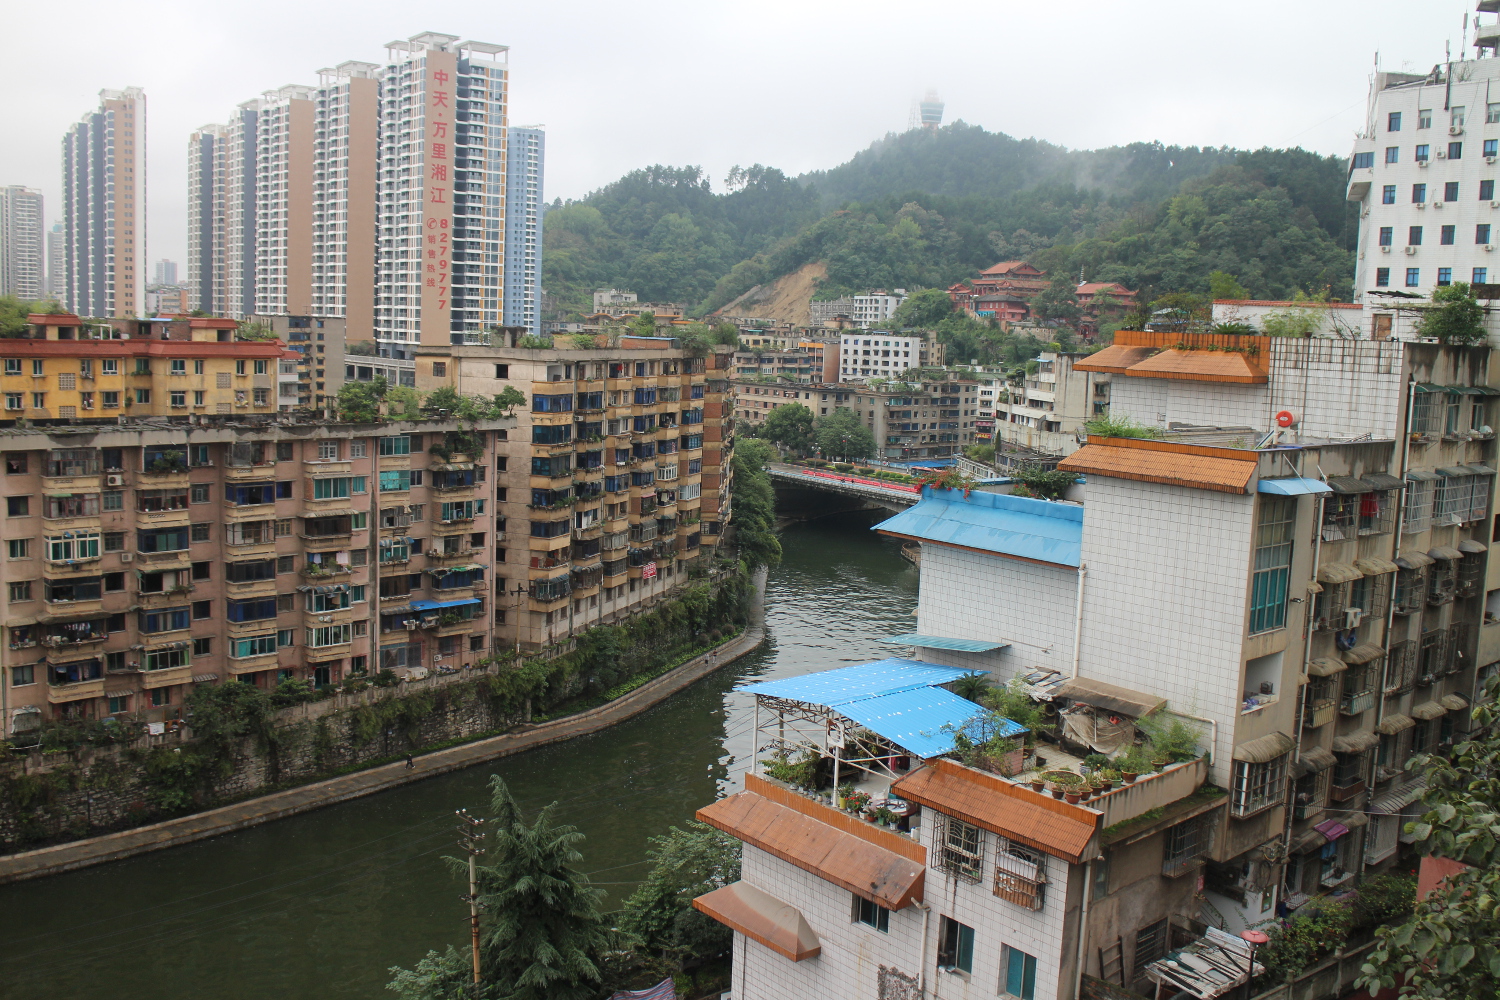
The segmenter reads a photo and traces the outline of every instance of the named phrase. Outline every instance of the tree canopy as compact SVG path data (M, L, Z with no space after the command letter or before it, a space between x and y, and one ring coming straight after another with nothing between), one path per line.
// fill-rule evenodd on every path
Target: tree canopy
M1438 888L1417 903L1413 917L1402 924L1378 928L1376 947L1363 967L1361 985L1374 992L1399 986L1401 996L1433 1000L1492 1000L1500 995L1500 838L1500 734L1496 728L1496 699L1500 697L1500 677L1491 677L1486 686L1486 699L1472 708L1473 730L1453 748L1450 756L1420 755L1408 762L1408 771L1425 772L1427 784L1422 799L1423 814L1405 829L1416 837L1415 849L1421 855L1449 859L1467 866L1441 883Z
M825 458L864 459L873 456L876 446L872 432L863 424L853 410L841 407L833 410L830 414L816 418L816 443Z
M771 410L759 430L758 436L776 445L781 449L802 455L812 448L814 443L814 416L811 409L799 403L791 403L778 406Z
M781 544L775 533L776 517L774 490L765 466L776 458L774 450L769 444L759 439L746 437L736 441L732 459L733 470L731 522L741 557L749 567L774 566L780 562L782 554Z
M1419 331L1423 336L1434 337L1444 344L1461 345L1482 344L1486 338L1484 326L1484 309L1472 295L1468 283L1456 282L1450 285L1436 287L1432 294L1433 307L1422 318Z

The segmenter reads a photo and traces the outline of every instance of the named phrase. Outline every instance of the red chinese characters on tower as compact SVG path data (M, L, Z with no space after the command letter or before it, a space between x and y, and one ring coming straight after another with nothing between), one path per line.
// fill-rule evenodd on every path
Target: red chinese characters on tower
M426 223L428 230L426 240L427 244L424 287L435 289L438 297L436 304L437 309L447 309L449 293L449 251L450 235L448 231L450 224L449 220L429 218Z

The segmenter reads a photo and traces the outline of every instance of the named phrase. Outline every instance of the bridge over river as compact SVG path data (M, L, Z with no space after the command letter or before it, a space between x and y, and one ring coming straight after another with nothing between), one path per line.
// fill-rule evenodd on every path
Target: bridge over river
M809 489L840 494L852 498L876 504L897 512L915 504L920 498L920 488L914 485L901 484L852 474L773 463L768 466L769 473L778 485L792 485Z

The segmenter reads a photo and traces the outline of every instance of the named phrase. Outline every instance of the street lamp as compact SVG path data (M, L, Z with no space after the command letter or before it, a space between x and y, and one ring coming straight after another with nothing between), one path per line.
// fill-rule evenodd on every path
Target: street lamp
M1258 948L1268 943L1270 939L1266 933L1256 929L1247 929L1240 933L1241 938L1249 944L1250 952L1246 983L1244 989L1243 996L1248 999L1251 995L1251 983L1254 977L1255 954Z

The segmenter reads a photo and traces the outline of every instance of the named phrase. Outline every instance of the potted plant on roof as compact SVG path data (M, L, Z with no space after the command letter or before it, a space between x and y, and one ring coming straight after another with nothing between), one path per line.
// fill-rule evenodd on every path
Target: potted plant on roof
M1037 793L1042 793L1046 787L1046 782L1040 773L1033 773L1030 779L1030 784L1033 791Z
M1150 769L1150 762L1143 751L1138 747L1132 745L1126 752L1118 757L1115 762L1124 782L1128 784L1134 783L1139 775Z

